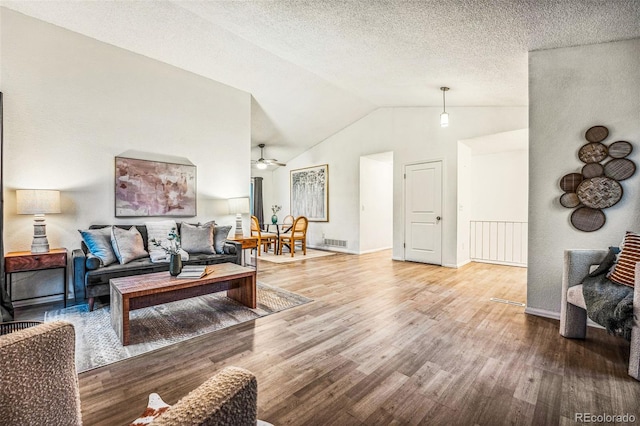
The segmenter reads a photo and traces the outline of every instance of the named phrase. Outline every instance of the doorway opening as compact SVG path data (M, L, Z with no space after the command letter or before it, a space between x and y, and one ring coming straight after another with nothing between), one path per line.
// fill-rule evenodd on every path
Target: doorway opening
M393 152L384 152L360 157L360 201L359 205L360 213L360 246L359 253L361 254L390 249L393 244Z
M526 267L527 263L528 195L528 128L458 141L458 248L457 253L458 267L472 261Z

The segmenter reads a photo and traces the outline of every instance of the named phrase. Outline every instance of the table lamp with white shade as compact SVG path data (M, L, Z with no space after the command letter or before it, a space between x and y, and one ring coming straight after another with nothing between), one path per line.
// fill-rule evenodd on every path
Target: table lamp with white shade
M250 212L249 198L245 197L239 198L233 198L228 200L229 204L229 210L230 214L236 214L236 224L234 238L239 239L244 236L242 226L242 214L246 214Z
M46 234L45 214L60 213L60 192L56 190L16 190L17 208L17 214L30 214L34 215L34 234L31 249L31 253L45 253L49 252L49 245Z

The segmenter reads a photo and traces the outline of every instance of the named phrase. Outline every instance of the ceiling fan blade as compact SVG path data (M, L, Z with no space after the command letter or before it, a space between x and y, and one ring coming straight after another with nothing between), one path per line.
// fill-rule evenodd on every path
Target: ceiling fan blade
M286 166L286 163L282 163L275 159L268 159L263 161L266 161L264 162L270 165L285 166Z

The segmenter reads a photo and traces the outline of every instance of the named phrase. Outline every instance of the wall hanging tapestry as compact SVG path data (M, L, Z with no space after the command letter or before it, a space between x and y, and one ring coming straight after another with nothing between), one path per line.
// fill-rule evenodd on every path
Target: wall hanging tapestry
M291 205L291 213L294 217L305 216L310 221L329 221L328 208L328 164L323 165L294 170L290 171Z
M570 223L577 229L586 232L591 232L599 229L607 222L603 210L617 204L623 197L623 188L619 182L629 178L635 173L636 167L632 161L626 158L632 151L633 147L631 143L626 141L616 141L607 146L602 143L609 135L609 131L607 127L599 125L588 129L584 135L588 143L582 146L578 152L578 158L585 163L580 173L570 173L560 178L560 188L565 192L560 198L560 204L565 208L576 208L571 215Z
M150 216L196 216L196 167L192 165L178 164L121 157L115 157L115 217Z

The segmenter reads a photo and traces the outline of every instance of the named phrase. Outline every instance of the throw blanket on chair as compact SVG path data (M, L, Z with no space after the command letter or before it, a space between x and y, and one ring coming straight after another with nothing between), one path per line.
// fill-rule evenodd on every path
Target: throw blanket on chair
M588 317L595 322L606 328L607 332L614 335L623 337L627 340L631 341L631 331L633 323L633 288L628 286L618 284L611 281L607 278L607 273L615 261L615 255L611 249L609 254L599 267L582 281L583 291Z

